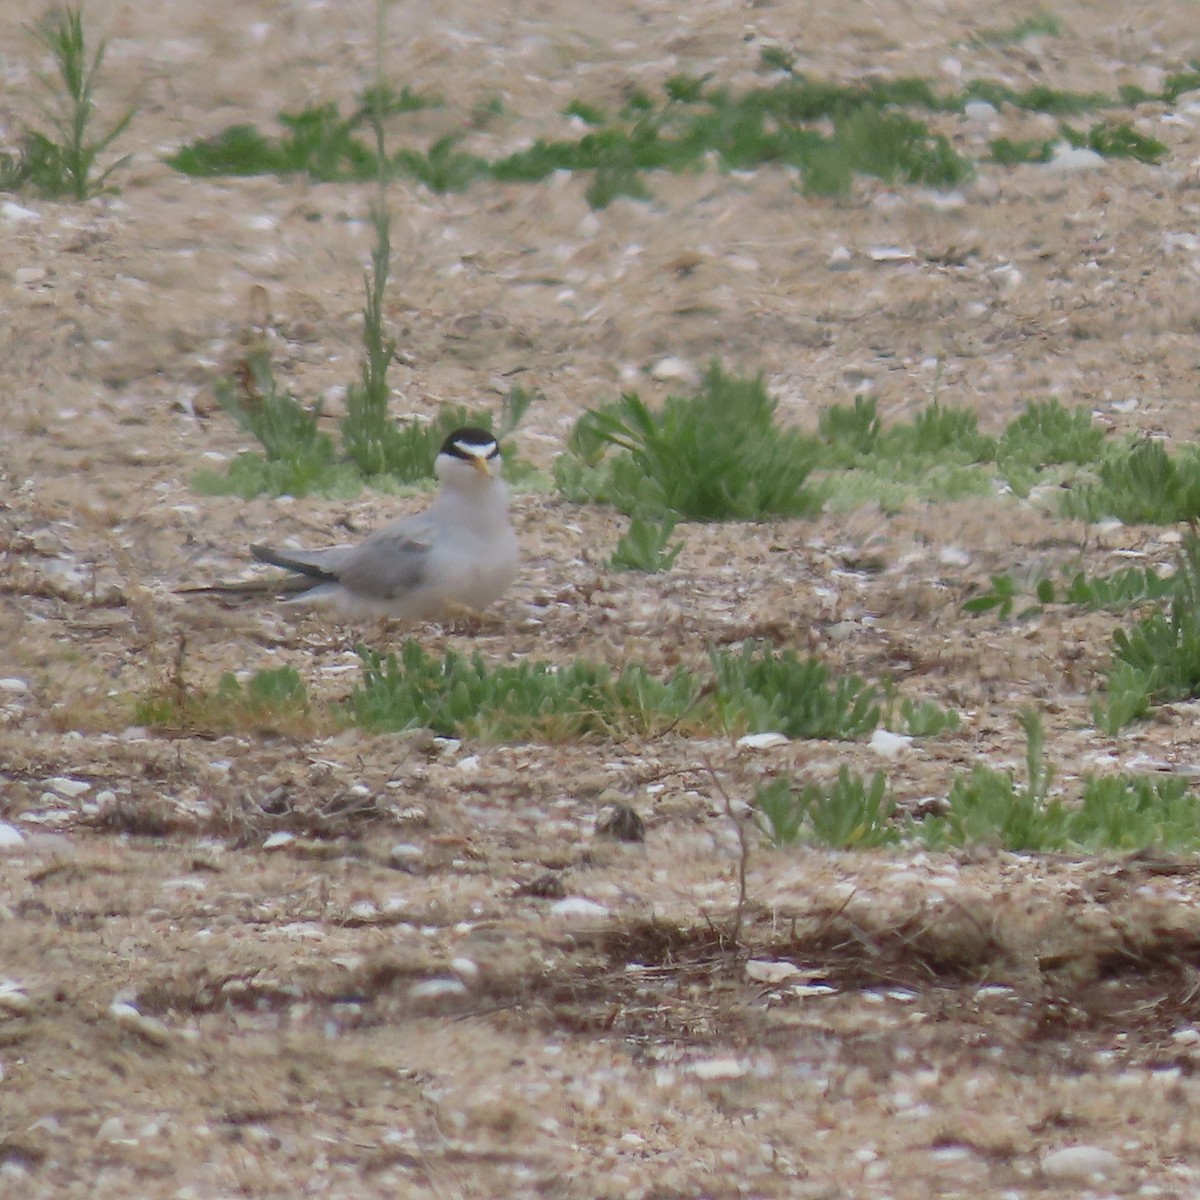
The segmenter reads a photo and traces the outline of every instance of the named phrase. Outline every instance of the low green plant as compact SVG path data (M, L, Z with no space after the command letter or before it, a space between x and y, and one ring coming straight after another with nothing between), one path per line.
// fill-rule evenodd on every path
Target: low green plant
M81 7L53 10L32 28L33 37L53 57L57 79L41 75L40 81L49 98L41 106L50 130L25 130L18 153L0 158L0 191L28 187L48 198L67 196L80 201L104 190L111 174L128 163L128 155L100 167L100 160L127 129L137 110L129 109L103 133L95 132L95 86L108 44L103 40L89 54Z
M909 736L919 738L934 737L944 732L953 732L958 730L961 724L961 719L956 711L943 708L932 701L915 702L908 698L903 698L899 705L899 716L902 729Z
M1154 138L1138 132L1129 121L1104 121L1092 124L1085 134L1064 123L1060 128L1061 136L1074 147L1090 149L1106 158L1131 158L1144 163L1157 164L1170 152L1168 146Z
M1022 711L1019 719L1026 738L1025 783L1018 786L1011 772L1001 772L977 765L968 776L959 776L953 783L945 811L916 823L912 829L924 843L937 849L955 845L987 844L1015 851L1044 851L1061 849L1069 839L1069 816L1060 798L1049 796L1053 773L1044 756L1044 731L1041 715L1031 707Z
M636 663L615 672L602 665L579 660L563 664L529 661L491 666L478 653L469 657L452 652L436 659L410 639L397 656L360 648L362 677L346 706L347 718L372 731L395 731L424 726L446 735L472 734L489 739L540 738L555 740L587 736L623 736L683 725L690 730L717 732L780 731L791 737L857 738L875 729L879 719L878 691L854 676L835 679L824 665L750 641L737 650L719 649L711 654L711 675L679 669L661 680Z
M1200 533L1191 529L1180 546L1168 613L1160 607L1128 630L1119 629L1114 632L1112 662L1107 675L1104 697L1093 702L1093 715L1099 729L1115 734L1123 725L1146 714L1154 703L1191 698L1200 694Z
M659 573L670 569L682 548L680 542L670 547L669 542L676 525L674 517L668 515L658 519L645 518L634 515L631 519L628 530L620 538L610 560L610 565L614 570L653 573Z
M360 479L337 462L332 439L319 429L320 405L310 410L277 384L266 351L253 350L244 361L237 377L220 380L215 389L218 402L239 426L259 442L263 452L243 451L233 460L226 473L199 472L192 481L198 490L211 494L231 493L247 498L261 494L304 496L316 491L356 491Z
M627 514L644 518L670 515L698 521L753 520L809 514L820 509L819 496L806 485L816 453L812 439L774 424L775 406L761 379L729 376L713 363L698 390L690 396L669 396L659 411L653 411L634 393L626 393L619 401L583 415L570 434L567 452L555 462L555 478L561 492L570 500L609 503Z
M327 722L327 714L314 713L304 684L295 668L285 666L277 669L265 669L254 672L243 683L231 671L223 674L215 691L207 692L186 688L179 677L169 685L139 697L134 704L134 721L141 725L214 731L311 732L313 727Z
M873 731L880 722L883 698L880 689L853 675L833 677L828 666L815 657L801 658L792 649L779 650L749 639L736 651L722 648L711 655L716 684L715 701L723 727L732 733L775 731L793 738L855 739Z
M1172 457L1161 442L1144 438L1122 452L1109 454L1100 465L1098 481L1078 485L1066 493L1063 503L1065 515L1092 521L1113 516L1126 523L1170 524L1200 518L1200 452L1194 447L1185 447L1177 457Z
M1056 37L1061 36L1063 29L1060 19L1054 14L1042 11L1018 20L1012 26L982 30L971 39L976 42L997 45L1009 45L1019 43L1031 37L1040 36Z
M1070 840L1084 849L1131 851L1153 848L1165 851L1190 851L1200 846L1200 805L1185 779L1173 776L1119 776L1091 777L1085 781L1081 805L1070 815Z
M895 843L901 836L893 821L895 805L882 772L876 772L869 782L842 765L837 780L830 788L810 783L797 790L791 780L780 777L757 789L753 802L762 830L775 846L782 847L799 841L841 850L864 849Z
M1049 577L1039 578L1034 586L1032 602L1017 609L1015 619L1022 620L1041 614L1048 605L1061 603L1089 610L1120 611L1168 597L1173 593L1177 581L1175 574L1161 575L1152 568L1124 567L1107 575L1089 576L1080 570L1066 577L1066 583L1057 584ZM1009 620L1021 595L1011 574L991 576L990 590L965 602L961 610L970 613L994 611L1001 620Z
M397 731L424 726L444 735L471 733L491 739L535 738L564 739L595 735L611 736L650 732L677 722L688 713L696 699L695 681L682 670L664 682L656 679L637 663L615 674L605 666L578 661L560 666L544 662L526 662L489 667L479 653L466 657L450 651L441 660L431 657L417 641L406 642L399 656L359 648L363 664L362 680L350 697L347 708L355 724L373 731Z

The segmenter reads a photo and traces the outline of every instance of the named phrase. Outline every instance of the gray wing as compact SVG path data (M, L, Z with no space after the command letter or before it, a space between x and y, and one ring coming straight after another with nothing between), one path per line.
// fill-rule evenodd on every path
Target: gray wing
M346 590L360 597L381 600L391 600L419 588L425 580L433 529L426 513L394 522L376 531L358 545L343 551L335 562L323 564Z

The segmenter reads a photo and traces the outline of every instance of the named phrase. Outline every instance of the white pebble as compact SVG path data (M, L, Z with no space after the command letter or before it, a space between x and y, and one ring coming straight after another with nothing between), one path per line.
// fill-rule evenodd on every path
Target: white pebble
M788 744L789 740L786 736L778 732L761 732L763 733L748 734L738 738L736 746L756 750L765 750Z
M1118 1164L1117 1155L1100 1147L1088 1145L1077 1145L1049 1152L1042 1157L1040 1166L1045 1176L1058 1180L1088 1181L1112 1172Z
M7 200L4 204L0 205L0 215L12 222L36 222L41 220L40 214Z
M9 677L5 678L0 678L0 692L4 692L16 695L24 693L29 690L29 685L25 680L14 677Z
M650 372L651 378L659 382L682 382L694 386L700 382L700 375L695 366L686 360L678 357L667 356L653 366Z
M465 986L475 982L479 975L479 968L477 963L473 960L464 956L452 958L450 965L451 970Z
M609 911L605 906L582 897L569 897L555 903L550 910L554 916L569 919L594 918L605 917L609 915Z
M691 1071L697 1078L708 1081L722 1080L740 1078L746 1074L746 1067L735 1058L718 1058L696 1062L691 1065Z
M459 996L466 994L466 987L460 979L441 978L423 981L412 986L409 990L409 997L413 1000L425 1000Z
M21 846L24 842L24 838L20 831L10 824L0 822L0 850L11 849Z
M898 734L882 729L876 729L869 740L869 748L874 752L884 758L893 759L908 751L911 747L913 739L911 736Z
M108 1016L118 1024L139 1034L151 1041L161 1045L170 1042L171 1034L165 1024L156 1018L142 1014L132 1004L118 1000L109 1005Z
M28 1011L31 1006L31 1000L19 984L12 980L2 980L0 984L0 1009L10 1013L20 1013Z
M16 269L13 274L14 281L18 284L27 285L39 282L45 278L47 274L46 268L41 266L30 266Z
M1071 172L1096 169L1105 165L1106 160L1101 154L1089 148L1072 146L1066 142L1058 142L1053 149L1052 158L1045 165L1044 170L1061 172Z
M53 777L47 781L47 786L60 796L70 799L82 795L90 790L92 785L88 782L67 777Z
M474 773L479 771L481 763L479 755L470 755L458 761L456 765L457 769L465 773Z
M287 831L279 831L268 836L264 841L262 847L263 850L271 850L280 848L288 845L295 841L295 835Z
M769 984L778 984L801 973L799 968L793 963L785 961L761 960L751 960L746 963L745 974L752 981Z

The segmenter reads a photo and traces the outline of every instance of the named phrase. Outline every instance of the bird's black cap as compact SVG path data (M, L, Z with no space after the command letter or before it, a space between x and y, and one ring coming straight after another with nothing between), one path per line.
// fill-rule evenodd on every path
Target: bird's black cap
M482 458L493 459L499 455L500 449L494 435L479 427L463 427L452 431L443 442L440 453L466 461Z

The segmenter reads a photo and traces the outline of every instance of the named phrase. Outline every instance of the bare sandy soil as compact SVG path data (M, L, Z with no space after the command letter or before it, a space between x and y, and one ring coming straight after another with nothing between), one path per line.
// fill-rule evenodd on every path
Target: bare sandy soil
M174 589L240 573L251 540L333 540L423 501L366 494L352 501L204 498L188 482L246 444L212 402L212 381L238 356L256 285L268 291L275 371L301 397L337 402L356 372L369 194L300 179L186 180L160 161L179 142L327 99L346 104L373 76L372 4L130 2L88 5L90 27L111 37L101 111L137 104L120 194L77 205L17 197L0 222L0 816L10 827L0 861L0 1195L26 1197L895 1197L1063 1194L1190 1196L1197 1190L1200 896L1194 861L768 851L751 831L746 905L737 924L739 844L720 789L740 806L764 773L885 769L904 805L945 795L957 770L1020 763L1019 707L1040 704L1060 787L1093 770L1196 770L1196 705L1176 705L1115 740L1094 729L1088 711L1115 618L1055 611L1019 625L963 616L959 605L996 571L1170 563L1177 530L1082 526L1012 498L754 526L686 527L676 569L657 578L610 574L603 565L622 527L615 516L529 491L513 499L526 565L495 626L471 640L435 626L414 631L431 649L476 648L495 663L529 656L701 664L709 646L761 635L962 712L963 728L883 762L864 745L801 743L755 752L673 733L647 742L447 745L426 736L169 735L132 727L132 701L169 679L182 637L188 686L212 689L222 672L292 664L318 697L345 697L356 678L355 630L323 614L185 600ZM1164 166L1111 162L1093 171L989 167L952 198L864 181L849 201L807 200L782 170L651 179L654 200L589 212L580 178L438 196L394 186L396 414L431 414L443 402L497 405L513 381L540 393L518 436L521 455L548 469L577 415L628 387L661 397L652 369L666 357L764 371L786 421L812 426L821 407L869 390L892 421L940 396L997 430L1032 398L1089 406L1113 430L1197 436L1200 105L1139 109L1139 125L1171 147ZM1112 93L1121 82L1153 87L1197 51L1190 5L1060 0L1063 36L1000 46L971 36L1028 14L975 0L851 4L543 0L500 7L454 1L392 9L386 63L393 81L444 94L449 108L413 119L422 140L496 96L509 115L470 133L465 146L493 156L566 128L561 109L576 96L604 106L680 71L750 85L763 47L782 46L818 77L922 74L949 88L972 76ZM29 2L0 5L0 141L36 117ZM973 157L992 136L1048 136L1046 118L1010 112L938 120ZM596 814L616 796L646 818L644 845L597 838Z

